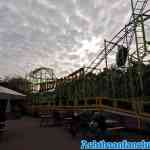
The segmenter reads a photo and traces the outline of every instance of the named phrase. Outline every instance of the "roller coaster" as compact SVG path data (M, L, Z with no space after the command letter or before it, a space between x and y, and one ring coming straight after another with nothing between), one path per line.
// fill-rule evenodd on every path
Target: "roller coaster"
M146 25L150 18L150 10L147 8L149 0L131 0L132 15L131 16L128 23L110 40L104 40L104 47L97 55L90 64L86 67L81 68L70 74L69 75L59 79L56 78L52 69L44 68L39 68L31 72L28 76L30 83L31 87L31 92L30 97L32 100L32 111L48 111L52 110L65 111L81 111L88 110L108 112L108 113L135 118L137 121L137 125L140 129L144 127L143 122L150 122L150 112L149 108L150 104L149 98L150 100L150 83L149 79L150 69L150 55L149 57L150 52L149 47L150 41L148 41Z

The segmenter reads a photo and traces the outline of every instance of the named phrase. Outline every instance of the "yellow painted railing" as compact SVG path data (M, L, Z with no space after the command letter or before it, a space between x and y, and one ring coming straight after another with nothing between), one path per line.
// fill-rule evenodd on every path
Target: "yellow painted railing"
M50 105L32 105L31 110L33 113L36 112L49 112L54 110L61 111L82 111L86 110L101 111L105 111L115 113L119 113L124 115L128 115L132 117L137 118L139 126L140 128L141 126L141 120L146 119L150 119L150 112L145 112L144 110L144 106L150 105L150 100L149 102L150 97L144 97L144 99L140 97L131 98L125 99L112 98L104 97L89 97L81 100L79 101L82 101L82 105L81 106L78 102L76 105L67 105L69 104L64 105L60 104L61 103Z

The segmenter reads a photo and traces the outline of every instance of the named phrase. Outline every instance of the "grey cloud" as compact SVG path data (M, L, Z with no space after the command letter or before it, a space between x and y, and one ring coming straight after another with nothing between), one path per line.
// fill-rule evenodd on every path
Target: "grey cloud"
M99 0L12 0L14 1L6 0L1 0L0 3L0 68L1 72L0 76L11 74L16 74L23 75L37 67L42 66L51 67L55 69L57 76L62 76L67 73L69 73L82 66L85 62L89 62L96 54L99 48L103 43L103 39L99 41L99 37L111 39L111 38L128 20L130 11L129 10L129 1L122 2L122 0L107 0L103 1ZM87 41L89 47L86 46L84 41Z

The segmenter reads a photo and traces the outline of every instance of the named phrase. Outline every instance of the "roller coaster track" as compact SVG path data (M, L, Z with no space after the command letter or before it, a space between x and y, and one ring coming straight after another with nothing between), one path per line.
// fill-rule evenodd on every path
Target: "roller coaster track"
M89 66L85 68L81 68L73 73L62 79L58 79L56 83L58 87L64 84L72 81L77 80L81 77L85 77L85 74L91 73L96 70L96 71L99 70L99 67L101 64L106 58L118 45L122 45L130 49L130 47L133 41L134 36L138 45L136 45L137 49L141 48L140 44L139 39L142 38L142 46L145 45L146 40L145 39L143 31L143 22L147 21L150 17L150 10L148 10L144 12L144 10L147 4L148 0L136 0L136 4L131 6L133 11L128 24L127 24L112 38L98 54L95 59L91 62ZM49 111L53 110L60 111L82 111L86 110L103 111L121 115L128 116L139 119L140 120L150 120L150 111L146 111L145 105L150 106L150 102L149 101L150 97L146 98L149 100L145 100L145 96L144 98L141 102L141 97L138 98L134 97L135 98L121 99L117 99L105 97L101 97L83 98L79 97L82 99L83 103L82 105L77 102L77 104L70 105L69 103L65 104L65 105L61 103L61 100L59 100L58 104L52 104L41 106L33 106L32 109L34 111ZM130 57L135 60L139 61L137 56L133 54L136 52L132 52L134 53L129 53ZM142 36L140 37L136 34L139 32L139 28L140 28L140 32L142 32ZM146 47L145 46L142 50L146 51Z
M100 51L96 57L90 64L88 68L92 68L91 69L87 69L86 72L92 72L103 62L106 57L107 56L112 52L115 47L121 44L122 45L123 45L129 49L132 43L134 35L136 36L136 39L138 39L137 34L137 28L139 25L139 19L144 16L143 21L145 21L149 19L149 15L145 15L148 13L146 11L143 15L143 12L147 4L148 0L137 0L135 4L135 6L133 6L133 0L132 3L132 11L133 9L132 15L128 24L120 30L104 48ZM141 27L142 28L140 23L140 31L141 29L142 31ZM137 44L137 48L139 48L138 46ZM144 34L143 37L144 39ZM145 38L144 41L145 43Z

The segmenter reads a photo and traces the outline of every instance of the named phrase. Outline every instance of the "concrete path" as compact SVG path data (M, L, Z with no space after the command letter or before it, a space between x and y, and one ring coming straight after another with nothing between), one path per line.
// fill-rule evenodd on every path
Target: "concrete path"
M8 132L4 133L4 136L0 138L0 150L79 150L80 140L78 139L72 139L71 135L62 128L60 127L61 128L56 127L42 128L39 127L39 121L38 119L28 118L24 118L20 120L15 120L9 121L7 122L8 126Z

